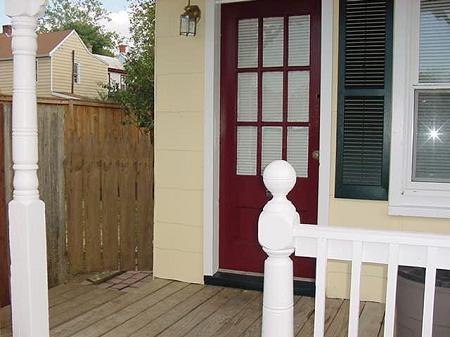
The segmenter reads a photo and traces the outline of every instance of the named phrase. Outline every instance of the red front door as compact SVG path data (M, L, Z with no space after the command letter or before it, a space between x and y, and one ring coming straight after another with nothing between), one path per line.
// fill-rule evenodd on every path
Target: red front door
M257 241L257 219L268 198L262 179L262 171L272 160L285 159L293 165L297 173L297 183L289 197L296 207L303 223L317 224L318 161L314 157L319 145L320 21L320 0L261 0L222 5L221 78L221 134L220 199L220 269L262 273L265 255ZM314 260L295 258L294 263L294 275L300 277L314 278Z

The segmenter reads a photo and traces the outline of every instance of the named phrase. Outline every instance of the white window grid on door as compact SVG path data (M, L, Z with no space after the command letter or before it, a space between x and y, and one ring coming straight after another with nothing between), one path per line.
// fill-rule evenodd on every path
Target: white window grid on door
M250 149L258 150L258 146L254 144L254 137L248 137L250 131L244 131L245 128L254 128L254 126L238 124L242 122L253 122L258 123L260 129L255 137L261 137L260 160L261 173L269 162L276 159L281 159L283 151L283 136L285 139L287 160L291 160L302 178L308 178L309 126L291 126L289 123L309 123L310 70L285 70L284 67L310 67L310 16L305 14L300 16L255 18L238 20L238 54L237 69L242 70L237 73L237 155L236 174L241 175L254 175L253 162L258 160L258 155L249 154ZM287 39L289 46L287 56L284 44L286 29L288 29ZM284 90L287 90L287 107L284 107ZM258 118L258 99L260 99L261 114ZM262 43L262 55L258 55L259 43ZM288 123L287 128L273 123ZM261 84L261 97L259 97L258 89ZM238 144L242 141L251 142L247 144ZM253 164L249 167L249 159ZM263 67L262 72L257 66Z

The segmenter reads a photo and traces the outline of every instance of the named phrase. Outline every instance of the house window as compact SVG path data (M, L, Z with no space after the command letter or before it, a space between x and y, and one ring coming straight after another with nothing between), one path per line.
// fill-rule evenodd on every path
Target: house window
M384 200L388 199L390 127L391 110L392 26L393 7L392 0L341 0L340 5L339 89L338 96L338 120L335 197L340 198Z
M395 18L396 22L395 35L403 37L396 40L394 47L394 86L392 144L393 153L398 154L392 157L391 175L393 179L389 198L389 214L415 216L450 217L450 20L450 0L398 0L395 5L399 7Z
M76 84L80 83L80 64L76 62L74 62L73 65L73 80Z

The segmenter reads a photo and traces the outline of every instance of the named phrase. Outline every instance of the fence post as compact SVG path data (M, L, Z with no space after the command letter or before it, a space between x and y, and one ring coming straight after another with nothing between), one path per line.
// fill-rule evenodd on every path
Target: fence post
M265 262L264 273L263 313L262 322L262 337L293 337L293 264L290 256L294 251L293 227L295 223L299 223L299 216L294 206L286 197L290 190L294 187L296 180L296 173L292 166L285 161L277 160L268 165L263 174L264 182L267 189L272 193L273 197L265 206L260 216L258 224L258 236L259 242L268 256Z

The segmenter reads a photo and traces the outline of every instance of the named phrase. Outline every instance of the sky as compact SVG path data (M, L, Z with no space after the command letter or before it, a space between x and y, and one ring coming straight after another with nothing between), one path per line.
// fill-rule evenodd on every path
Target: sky
M111 21L106 24L108 30L117 32L120 36L129 37L129 22L127 10L127 0L102 0L103 5L107 10L111 12L110 17ZM0 0L0 25L2 25L10 23L10 19L5 14L4 4L5 0Z

